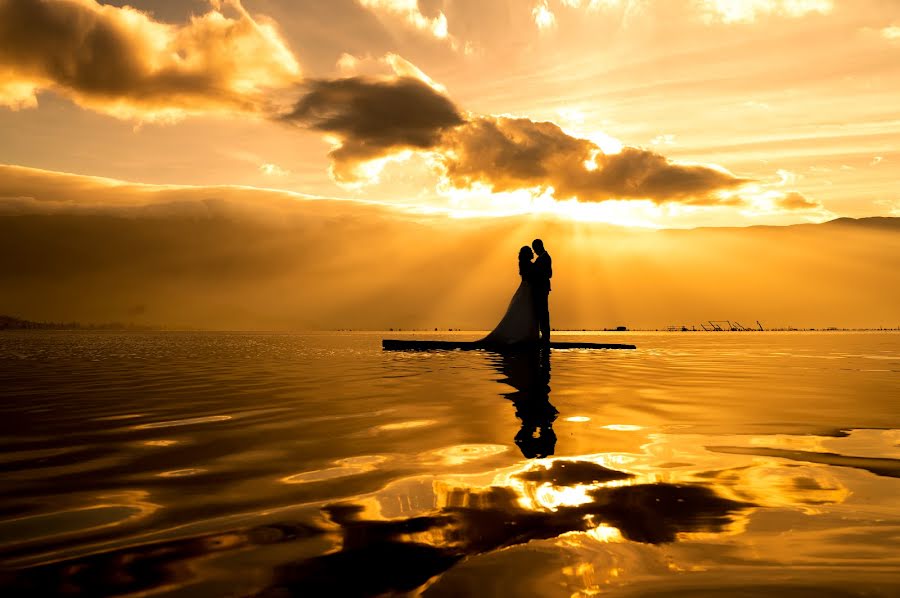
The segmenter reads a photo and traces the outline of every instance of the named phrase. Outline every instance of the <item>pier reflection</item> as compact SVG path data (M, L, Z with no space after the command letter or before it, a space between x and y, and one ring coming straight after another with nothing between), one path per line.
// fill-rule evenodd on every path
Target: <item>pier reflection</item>
M489 359L503 377L500 381L512 387L515 391L502 394L512 402L516 410L515 416L521 421L521 426L514 440L525 458L529 459L550 457L554 454L557 438L552 426L559 413L550 401L550 351L535 349L504 353L489 354Z

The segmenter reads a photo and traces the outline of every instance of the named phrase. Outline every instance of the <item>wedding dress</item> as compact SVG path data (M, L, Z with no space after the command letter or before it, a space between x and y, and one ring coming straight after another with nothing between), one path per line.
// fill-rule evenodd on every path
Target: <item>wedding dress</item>
M478 342L492 345L509 345L529 341L533 342L539 340L539 324L534 310L532 290L524 275L522 281L513 296L504 316L492 332Z

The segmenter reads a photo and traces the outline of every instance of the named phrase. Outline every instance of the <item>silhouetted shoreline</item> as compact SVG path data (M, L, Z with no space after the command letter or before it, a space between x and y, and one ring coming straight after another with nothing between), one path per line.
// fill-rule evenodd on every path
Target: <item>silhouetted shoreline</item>
M87 330L160 331L168 329L162 326L118 322L96 323L64 322L37 322L11 316L0 315L0 330Z

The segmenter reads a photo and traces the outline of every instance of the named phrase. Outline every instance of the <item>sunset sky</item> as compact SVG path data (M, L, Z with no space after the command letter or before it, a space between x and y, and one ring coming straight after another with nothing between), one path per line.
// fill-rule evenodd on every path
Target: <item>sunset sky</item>
M893 0L409 0L253 0L237 1L143 0L98 3L92 0L0 0L0 163L153 184L248 185L322 196L384 201L447 209L459 214L551 211L582 219L666 227L819 221L841 216L896 215L900 209L900 4Z
M11 250L29 274L2 274L15 289L0 300L0 311L45 317L126 318L154 312L139 297L161 293L159 285L116 300L65 296L66 311L40 293L52 293L63 271L77 282L103 269L90 258L71 258L78 251L115 254L115 244L92 245L128 227L98 219L109 216L151 223L173 214L186 223L201 213L303 235L325 226L331 251L350 261L336 271L357 274L349 245L360 243L378 250L387 239L417 239L415 265L407 249L404 268L434 270L434 260L457 259L470 229L506 231L496 248L474 250L470 257L503 266L530 235L561 231L553 246L571 259L614 259L603 239L637 230L819 223L841 217L900 216L900 3L895 0L301 0L0 0L0 213L5 228L23 234L15 218L38 214L46 218ZM883 292L896 286L896 235L882 233L855 273L873 286L812 314L807 323L895 324L896 308ZM565 316L572 326L615 324L614 318L658 324L682 319L681 307L699 305L688 290L663 313L648 303L637 317L622 305L578 307L574 296L587 290L561 284L558 301L574 301ZM459 312L457 320L428 319L412 307L358 324L488 325L516 277L512 267L486 312ZM218 322L240 321L242 325L311 325L286 312L261 321L247 305L264 301L243 296L222 309ZM636 264L660 259L661 246L640 241L617 249L624 258L607 268L626 278ZM274 279L297 279L296 265L264 253L277 243L242 246L244 261L254 256ZM834 280L848 254L832 244L822 260L821 280ZM777 318L798 323L818 296L845 292L823 287ZM160 231L160 238L141 247L141 257L163 255L183 241ZM786 281L810 269L800 254L815 253L811 240L781 272ZM667 272L701 272L697 259L712 248L687 244L693 254ZM404 283L397 268L377 277L383 298ZM731 301L707 291L695 317L717 318L716 301ZM433 238L415 227L446 231L441 250L419 255ZM68 217L95 218L90 239ZM370 278L349 282L344 285L378 295ZM166 278L168 306L185 289ZM235 262L217 253L190 266ZM746 306L747 317L759 317L761 299ZM751 265L729 263L722 253L722 273ZM594 272L592 282L599 289L611 282ZM730 286L731 298L747 298L746 290ZM196 314L214 313L205 302L196 302ZM72 259L65 269L50 246ZM229 301L220 287L214 293L220 306ZM158 317L169 322L178 312L168 309ZM759 249L744 248L742 257L759 256ZM147 271L174 267L164 260ZM102 276L119 276L118 264Z

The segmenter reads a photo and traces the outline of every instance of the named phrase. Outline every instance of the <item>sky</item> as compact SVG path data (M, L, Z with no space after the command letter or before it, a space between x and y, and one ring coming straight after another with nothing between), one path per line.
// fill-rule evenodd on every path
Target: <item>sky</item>
M47 320L119 321L218 328L284 328L491 327L517 284L517 248L540 235L554 256L553 322L560 327L692 325L710 319L761 320L772 326L897 326L900 259L896 224L823 225L840 217L900 217L900 2L893 0L411 0L0 0L0 313Z
M838 217L900 214L900 101L900 4L894 0L411 0L135 0L129 3L86 0L0 0L0 163L142 183L193 185L237 185L279 189L324 197L383 201L443 210L454 215L563 214L575 219L660 228L818 222Z

